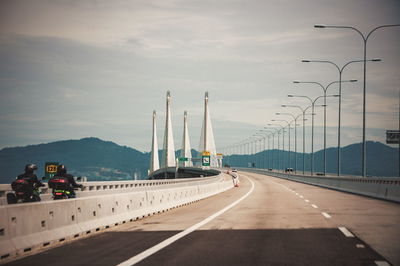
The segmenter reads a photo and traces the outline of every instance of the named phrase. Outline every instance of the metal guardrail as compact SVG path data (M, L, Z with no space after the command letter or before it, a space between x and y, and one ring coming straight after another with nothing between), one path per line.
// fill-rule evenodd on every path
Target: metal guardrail
M400 177L384 177L386 178L372 177L365 178L363 177L351 177L317 176L294 174L276 172L263 169L247 168L238 168L239 170L267 175L285 179L332 189L367 196L375 198L387 200L400 203Z

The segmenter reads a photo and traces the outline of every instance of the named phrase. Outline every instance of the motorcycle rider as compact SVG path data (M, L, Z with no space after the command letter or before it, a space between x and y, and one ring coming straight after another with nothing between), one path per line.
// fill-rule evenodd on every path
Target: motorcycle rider
M23 174L18 175L16 179L19 180L23 179L29 183L30 193L32 193L33 197L35 201L40 201L40 197L39 192L36 188L45 186L37 177L34 173L34 171L38 169L37 165L35 164L28 164L25 166L25 170Z
M76 196L75 191L74 193L74 188L83 188L83 185L81 184L77 184L75 180L72 175L68 174L67 173L67 168L65 167L66 166L62 164L57 166L57 174L52 178L63 178L67 180L69 185L69 187L68 191L70 192L70 198L75 198Z

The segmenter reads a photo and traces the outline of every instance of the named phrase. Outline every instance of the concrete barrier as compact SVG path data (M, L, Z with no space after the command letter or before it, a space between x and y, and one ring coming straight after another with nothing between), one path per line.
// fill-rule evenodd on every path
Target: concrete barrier
M346 192L387 200L400 203L400 178L395 177L391 178L380 178L376 177L372 178L352 177L339 177L317 176L302 175L281 173L261 169L243 168L239 168L240 170L262 174L276 177L299 182Z
M83 185L83 191L78 190L76 193L78 198L102 195L107 195L119 193L124 193L136 191L143 191L154 190L166 187L177 187L196 184L206 184L215 181L216 177L211 175L210 177L200 178L169 179L163 180L137 180L115 181L101 181L79 182L78 183ZM6 195L8 192L12 192L11 185L9 184L0 184L0 205L7 205ZM51 188L50 190L45 183L46 186L41 188L41 197L42 201L48 201L52 200Z
M10 224L8 216L8 210L5 208L0 208L0 249L2 252L1 251L0 256L1 260L4 260L10 257L12 257L16 255L16 249L14 245L11 241L10 228Z
M92 234L122 223L138 219L190 203L219 193L233 187L231 180L223 180L222 173L211 182L196 182L189 185L185 182L180 182L186 186L161 188L145 191L139 191L92 196L74 199L9 205L0 206L0 264L9 261L20 255L31 254L36 251L62 244L77 238Z

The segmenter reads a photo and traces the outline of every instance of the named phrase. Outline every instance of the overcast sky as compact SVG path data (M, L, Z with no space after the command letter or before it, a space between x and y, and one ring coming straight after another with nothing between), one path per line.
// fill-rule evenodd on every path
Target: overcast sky
M322 89L315 85L293 84L293 80L316 81L327 84L338 79L338 73L332 65L312 63L301 63L301 59L330 60L342 65L351 60L363 59L362 39L355 31L332 29L314 29L316 23L353 26L365 33L379 25L400 23L400 0L258 0L208 0L194 1L188 0L98 1L2 0L0 6L0 148L93 136L145 151L150 151L152 111L157 110L159 148L162 144L165 115L165 93L170 89L172 96L172 117L176 149L181 148L184 110L188 110L191 147L198 148L202 119L204 91L210 91L210 108L217 148L241 141L268 124L271 119L280 119L275 112L290 112L297 115L299 110L279 107L283 104L307 105L305 99L288 99L287 94L301 94L315 97L322 94ZM397 129L400 81L400 27L377 30L369 39L367 52L369 58L379 57L384 61L367 64L367 139L385 142L385 129ZM359 79L356 84L343 84L343 145L362 141L362 64L352 64L344 72L343 79ZM328 147L337 145L337 99L328 99ZM316 151L322 147L322 108L316 115ZM331 85L328 93L337 94L337 86Z

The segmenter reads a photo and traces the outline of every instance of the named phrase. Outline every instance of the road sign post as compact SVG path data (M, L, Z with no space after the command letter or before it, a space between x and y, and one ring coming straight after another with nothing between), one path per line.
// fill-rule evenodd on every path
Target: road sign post
M389 144L399 144L400 135L400 131L398 130L387 130L386 133L386 143Z
M47 179L51 179L57 172L57 168L59 164L59 162L46 162L45 165L45 178Z
M203 151L202 154L202 167L204 167L209 168L210 166L210 152L208 151Z

